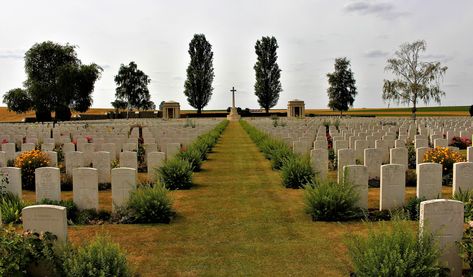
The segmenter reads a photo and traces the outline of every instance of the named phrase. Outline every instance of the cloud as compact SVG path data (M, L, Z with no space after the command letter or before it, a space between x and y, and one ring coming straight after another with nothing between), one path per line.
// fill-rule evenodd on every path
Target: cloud
M25 54L25 50L19 49L12 50L4 49L0 49L0 59L23 59Z
M106 70L111 68L111 65L108 64L104 64L99 66L103 68L102 69Z
M378 2L366 0L355 0L357 1L352 1L346 4L343 8L344 11L348 13L355 13L361 15L374 15L380 17L384 19L391 20L408 15L408 13L399 11L396 8L393 4L385 2Z
M387 52L379 50L372 50L365 53L364 52L364 57L371 58L384 58L389 55L389 52Z
M446 55L442 54L430 54L426 55L421 55L420 57L423 59L435 61L439 61L443 63L444 63L448 62L454 59L452 58L454 57Z

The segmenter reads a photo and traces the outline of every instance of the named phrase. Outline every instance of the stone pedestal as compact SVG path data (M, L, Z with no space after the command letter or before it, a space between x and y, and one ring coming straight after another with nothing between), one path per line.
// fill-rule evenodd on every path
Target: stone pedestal
M232 107L229 115L227 115L227 120L232 121L239 121L241 117L238 113L237 110L237 108L233 107Z

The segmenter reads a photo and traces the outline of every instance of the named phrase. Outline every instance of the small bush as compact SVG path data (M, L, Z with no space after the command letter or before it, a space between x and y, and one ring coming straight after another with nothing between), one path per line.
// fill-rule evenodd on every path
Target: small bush
M388 228L384 227L377 231L369 230L368 237L362 236L352 236L348 241L348 250L354 269L355 276L446 276L447 270L441 267L438 261L440 256L440 252L435 243L433 236L425 233L420 236L416 232L412 231L412 227L408 224L395 221L392 228Z
M186 151L182 152L180 152L177 156L178 158L186 161L190 163L191 166L193 171L198 172L196 171L200 171L202 162L202 153L195 148L193 147L189 147Z
M449 145L452 146L457 147L461 150L468 149L466 148L472 145L472 140L466 137L453 137L452 140Z
M30 276L30 266L40 261L48 265L49 270L51 274L58 273L54 271L57 267L56 263L59 260L56 256L53 250L53 243L56 239L56 237L50 233L41 234L28 232L19 233L12 227L8 227L4 228L0 228L0 276Z
M446 147L437 147L427 151L424 156L424 162L430 162L442 164L444 181L443 180L443 185L450 184L453 172L453 167L454 163L460 162L464 162L465 158L461 154ZM447 177L447 179L444 178Z
M192 179L193 169L191 164L187 161L175 158L165 162L164 165L157 170L158 177L159 183L163 185L168 189L174 190L179 189L189 189L192 185Z
M97 236L90 244L80 247L76 250L74 250L64 258L63 269L66 276L74 277L99 276L132 276L125 254L117 244L110 242L110 239L104 236Z
M416 169L416 151L415 146L413 143L409 143L407 146L408 152L408 168L411 169Z
M460 255L463 259L464 262L469 265L470 270L470 274L466 275L467 276L471 276L471 270L473 270L473 227L471 223L470 223L463 235L462 240L458 243L460 250Z
M310 160L306 157L295 156L295 157L286 160L281 168L281 172L283 185L287 188L294 188L294 189L303 187L307 184L313 182L314 178L315 178L315 174L310 164Z
M473 190L469 190L463 191L460 188L458 192L457 192L453 195L453 199L456 200L460 201L464 203L464 213L465 221L468 222L473 220Z
M20 154L15 160L15 167L21 168L22 185L23 189L30 190L35 190L35 170L40 167L44 167L48 166L49 162L49 158L48 158L47 154L39 150L32 150L30 151L26 151Z
M361 209L354 207L360 196L355 192L354 188L351 184L345 183L339 184L335 182L325 181L317 184L313 183L304 187L304 193L305 209L306 213L310 215L314 221L339 221L351 219L361 215Z
M410 220L416 221L419 219L420 209L420 204L421 202L426 200L426 198L424 197L419 198L415 197L413 197L409 199L407 204L404 207L404 212L406 213L406 217Z
M0 195L0 211L1 219L5 224L14 223L20 223L21 213L22 209L25 207L25 203L17 196L11 193L7 192Z
M159 184L153 187L151 186L142 186L132 192L129 199L125 210L126 214L126 223L169 223L174 214L172 207L172 202L168 194L168 190Z

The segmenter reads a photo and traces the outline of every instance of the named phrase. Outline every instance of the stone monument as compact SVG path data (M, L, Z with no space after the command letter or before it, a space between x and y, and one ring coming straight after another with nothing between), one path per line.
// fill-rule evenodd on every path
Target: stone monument
M227 119L230 121L239 121L241 117L240 116L237 111L236 107L235 106L235 94L234 94L236 91L233 86L231 91L232 93L232 105L231 110L229 115L227 115Z

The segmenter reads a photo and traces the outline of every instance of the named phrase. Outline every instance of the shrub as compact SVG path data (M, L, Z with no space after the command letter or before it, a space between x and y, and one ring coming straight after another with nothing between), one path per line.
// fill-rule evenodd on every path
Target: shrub
M276 170L277 170L281 169L283 165L287 160L294 159L295 155L289 147L281 147L277 149L275 149L272 153L272 155L270 160L272 168Z
M132 276L125 254L117 244L110 242L110 239L104 236L97 236L90 244L80 247L76 250L74 250L64 258L63 269L66 276L74 277L99 276Z
M449 145L452 146L457 147L462 150L467 149L467 147L471 146L472 144L472 140L466 137L453 137L452 140Z
M168 194L168 190L159 184L154 186L142 186L132 192L126 206L124 216L126 219L121 222L128 223L169 223L174 213L172 209L172 202Z
M473 268L473 227L471 221L469 225L463 235L462 240L458 243L460 250L460 255L463 259L464 262L469 265L470 270L472 270ZM471 276L471 271L470 274L465 276Z
M59 259L56 256L53 250L53 242L55 241L56 237L50 233L41 234L28 232L19 233L12 227L8 227L4 228L0 228L0 276L30 276L31 272L30 271L32 265L39 261L47 264L51 274L55 273L56 264Z
M168 189L174 190L177 189L189 189L192 185L192 173L193 175L192 165L188 161L177 158L175 158L165 162L164 165L157 170L158 178L159 183L163 185Z
M473 220L473 190L469 190L463 191L460 188L459 191L455 193L454 192L453 199L456 200L460 201L464 203L464 213L465 221L468 222L472 220Z
M200 151L195 148L191 146L186 151L182 152L181 152L176 156L180 159L187 161L191 166L193 171L200 171L202 162L202 154Z
M304 193L305 209L306 213L311 215L313 221L339 221L351 219L360 215L361 209L354 207L360 196L356 192L351 184L345 183L337 184L339 183L328 181L324 181L317 184L312 183L304 187Z
M21 213L22 209L25 207L25 203L21 199L21 198L8 192L0 194L0 211L1 219L5 224L14 223L20 223ZM0 224L1 226L1 221Z
M448 178L444 179L444 184L449 184L451 180L453 172L453 164L459 162L464 162L465 158L461 154L446 147L437 147L427 151L424 156L424 162L429 162L438 163L442 164L443 172L443 176Z
M406 214L406 218L408 218L410 220L416 221L419 219L420 209L420 203L423 201L428 200L424 197L419 198L415 197L413 197L409 199L407 204L405 205L403 209Z
M22 185L23 189L30 190L35 190L35 170L40 167L44 167L48 166L49 160L47 154L39 150L32 150L30 151L26 151L20 154L15 160L15 167L21 168Z
M301 188L305 185L312 182L315 178L315 174L310 164L310 160L306 157L296 156L286 160L281 168L281 172L283 185L287 188Z
M446 275L446 269L442 268L437 259L441 256L432 235L425 233L420 236L408 224L395 221L392 228L382 227L379 231L369 230L368 237L362 236L352 236L347 243L349 255L350 255L356 276L442 276Z

